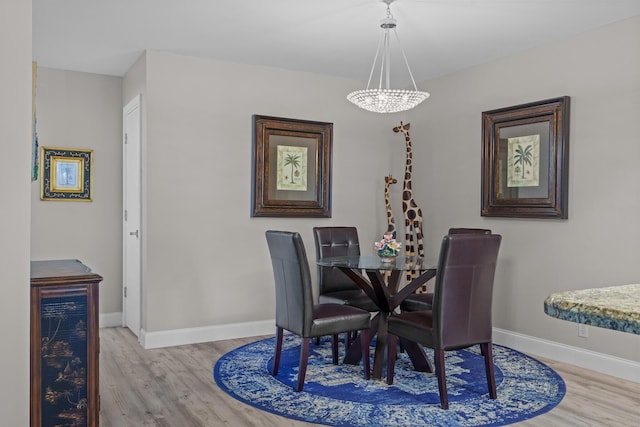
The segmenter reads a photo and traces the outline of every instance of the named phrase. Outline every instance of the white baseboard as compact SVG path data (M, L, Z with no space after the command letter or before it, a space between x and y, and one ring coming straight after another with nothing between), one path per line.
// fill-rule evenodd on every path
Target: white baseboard
M105 313L99 315L99 327L114 327L123 326L123 316L122 312L116 312L112 313Z
M500 329L493 328L493 343L506 346L522 352L543 357L620 378L640 383L640 363L633 361L555 342Z
M496 328L493 329L493 339L494 343L512 348L521 352L539 356L624 379L640 383L640 363L555 342ZM140 331L139 340L143 348L148 349L240 338L268 335L273 335L275 331L275 320L270 320L229 324L153 332ZM100 327L109 327L122 326L122 313L108 313L100 315Z
M275 320L260 321L219 325L154 332L148 332L143 329L140 332L139 341L144 348L148 349L205 342L258 336L275 334Z

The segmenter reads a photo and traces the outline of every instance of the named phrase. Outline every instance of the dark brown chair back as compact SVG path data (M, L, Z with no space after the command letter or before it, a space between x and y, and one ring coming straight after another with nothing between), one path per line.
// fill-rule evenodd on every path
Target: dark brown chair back
M313 231L315 243L317 259L341 256L356 256L360 255L360 246L356 227L314 227ZM346 290L359 290L359 287L339 269L328 267L318 267L318 283L320 295L331 292Z
M492 341L492 320L491 315L494 278L501 236L489 234L458 234L443 237L434 291L433 312L434 348L449 349L463 348L475 344Z
M458 234L490 234L493 232L489 229L475 228L451 228L447 231L449 235Z
M266 237L270 253L275 281L276 299L276 326L283 328L303 337L309 336L313 315L313 294L309 266L305 249L301 236L298 232L276 231L266 231Z

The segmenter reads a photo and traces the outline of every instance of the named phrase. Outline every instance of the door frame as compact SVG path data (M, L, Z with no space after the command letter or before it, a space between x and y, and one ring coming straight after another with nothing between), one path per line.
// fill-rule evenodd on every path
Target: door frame
M142 178L141 174L142 156L142 130L141 95L137 94L123 108L123 229L122 233L123 239L122 298L122 326L129 328L139 339L142 328L142 232ZM133 195L137 200L137 212L131 209L127 200L131 191L138 193ZM137 146L137 159L132 159L137 165L128 165L131 161L128 149L133 145ZM129 120L137 120L137 135L128 135ZM133 267L134 269L132 276L137 278L137 283L130 283L129 270ZM130 240L135 237L134 254L130 253ZM137 301L132 307L127 301L135 295ZM138 172L132 174L128 172L130 166ZM131 229L135 227L135 235Z

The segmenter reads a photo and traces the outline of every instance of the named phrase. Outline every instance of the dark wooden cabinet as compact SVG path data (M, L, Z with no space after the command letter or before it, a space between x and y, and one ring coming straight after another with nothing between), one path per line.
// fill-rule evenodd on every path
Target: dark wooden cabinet
M52 426L61 427L98 426L99 422L99 291L98 286L103 278L78 260L31 261L31 333L30 342L31 350L30 421L31 427Z

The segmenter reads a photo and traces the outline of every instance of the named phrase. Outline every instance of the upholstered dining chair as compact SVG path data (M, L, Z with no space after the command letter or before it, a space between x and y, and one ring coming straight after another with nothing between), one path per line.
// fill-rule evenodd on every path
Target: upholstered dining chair
M372 312L378 312L378 308L375 304L353 281L337 268L318 266L318 275L319 301L323 303L334 303L350 305ZM348 226L339 226L335 227L313 227L317 260L329 257L350 256L360 255L360 248L357 228Z
M441 407L448 410L448 399L445 370L445 351L461 349L479 344L484 361L490 399L496 399L497 395L492 352L492 320L491 313L494 278L501 236L496 234L453 234L443 237L437 271L432 310L392 314L388 319L388 352L387 383L392 385L397 351L397 337L401 337L433 349L435 370L437 378Z
M426 292L424 293L415 293L406 298L401 305L401 310L406 311L422 311L431 309L433 300L433 292ZM449 228L448 235L461 234L491 234L491 229L471 228Z
M370 379L369 356L369 340L370 312L357 308L340 304L319 304L314 299L309 266L305 248L300 234L296 232L268 230L266 234L274 275L276 296L276 344L272 375L278 374L283 341L284 329L302 338L297 386L295 391L301 391L304 385L311 338L329 335L333 336L333 363L338 365L338 334L353 331L360 331L365 378Z

